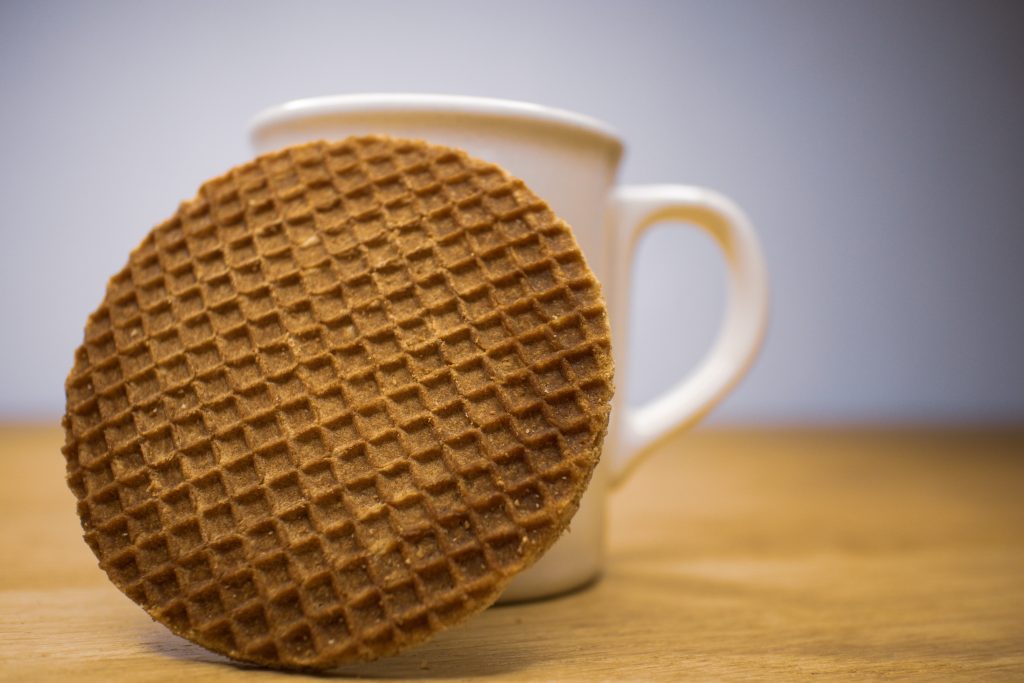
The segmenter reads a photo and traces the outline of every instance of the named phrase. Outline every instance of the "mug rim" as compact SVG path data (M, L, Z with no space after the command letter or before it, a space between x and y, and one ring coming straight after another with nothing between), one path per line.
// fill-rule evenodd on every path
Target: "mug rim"
M264 109L251 119L249 129L252 133L300 118L317 117L340 113L437 113L450 112L497 118L504 117L565 128L597 138L621 151L623 144L621 137L612 126L594 117L563 109L527 102L489 97L419 93L355 93L311 97L292 100Z

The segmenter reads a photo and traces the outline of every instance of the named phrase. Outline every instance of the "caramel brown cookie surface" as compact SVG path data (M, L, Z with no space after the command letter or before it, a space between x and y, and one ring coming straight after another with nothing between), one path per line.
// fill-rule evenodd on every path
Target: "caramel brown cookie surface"
M613 391L609 331L601 292L567 225L523 184L497 167L444 147L378 136L297 146L260 157L208 182L167 221L150 232L109 285L102 305L90 316L67 383L66 444L68 483L76 496L86 540L114 584L174 632L228 657L277 667L323 668L397 652L490 605L511 577L534 562L568 525L598 459Z

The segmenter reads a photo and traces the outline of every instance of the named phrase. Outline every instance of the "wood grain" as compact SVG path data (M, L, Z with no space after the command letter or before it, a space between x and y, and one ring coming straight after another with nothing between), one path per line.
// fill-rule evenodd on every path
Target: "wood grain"
M468 624L400 657L342 670L346 676L377 678L568 680L1024 680L1024 431L841 431L698 432L674 442L653 457L612 499L608 571L598 584L565 597L538 603L492 608ZM152 681L299 680L299 676L234 665L170 634L108 584L80 535L73 499L64 485L59 429L0 426L0 678L5 680Z

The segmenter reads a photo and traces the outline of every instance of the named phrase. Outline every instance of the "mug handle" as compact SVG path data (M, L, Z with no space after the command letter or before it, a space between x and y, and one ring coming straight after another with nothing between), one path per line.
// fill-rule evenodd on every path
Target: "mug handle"
M676 221L695 226L709 234L722 251L727 267L728 294L725 315L714 343L698 365L667 392L637 409L623 404L611 453L611 473L613 485L621 484L640 460L672 435L693 426L715 406L749 369L762 343L767 326L769 298L767 273L760 243L748 218L736 204L719 193L703 188L678 185L621 186L613 192L609 212L614 242L613 258L614 282L623 283L609 294L620 299L613 302L612 310L621 312L613 322L618 352L617 365L625 368L629 302L636 245L643 234L654 224L665 221Z

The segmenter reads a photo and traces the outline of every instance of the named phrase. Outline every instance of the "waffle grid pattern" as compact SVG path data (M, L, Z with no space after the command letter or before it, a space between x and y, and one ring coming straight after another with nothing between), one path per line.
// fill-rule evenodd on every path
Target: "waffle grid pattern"
M77 497L86 540L115 584L170 629L230 657L280 666L320 667L389 654L493 603L507 579L533 562L567 525L598 458L612 393L609 330L600 291L567 227L521 183L496 168L442 147L373 137L306 145L267 155L203 186L199 196L150 233L110 283L104 302L90 318L66 386L68 482Z

